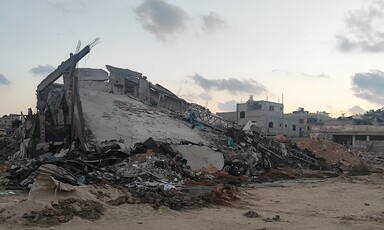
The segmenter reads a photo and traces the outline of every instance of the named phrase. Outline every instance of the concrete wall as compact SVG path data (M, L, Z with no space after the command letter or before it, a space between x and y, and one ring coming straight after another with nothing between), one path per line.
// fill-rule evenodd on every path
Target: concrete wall
M324 124L324 122L332 119L331 117L318 113L296 112L297 113L284 114L283 117L284 123L283 130L283 134L293 137L298 137L302 136L307 137L309 136L309 132L313 126L322 125Z
M237 112L217 112L216 115L220 116L224 119L231 122L236 122L237 120Z
M102 69L84 68L78 68L77 71L77 73L79 81L104 81L109 80L108 74L109 73Z
M283 129L283 134L284 134L291 137L308 136L309 136L308 129L307 121L308 115L307 113L301 113L297 114L284 114L283 117L284 122Z
M93 89L106 92L111 92L112 90L112 86L108 82L98 81L79 81L79 88L92 89Z
M131 93L138 92L139 91L134 89L136 86L139 87L139 80L143 78L141 73L127 69L124 69L115 67L108 65L106 65L106 67L110 73L109 78L112 85L112 92L115 94L126 94L129 92L133 92ZM137 98L137 95L133 95L136 96Z
M158 108L162 108L167 109L173 111L183 112L187 110L187 105L186 101L176 98L171 97L164 95L162 96L161 96L159 101L157 105Z
M326 120L324 121L324 125L329 126L340 126L349 125L353 125L353 120L347 120L333 119L329 119L331 120Z
M139 78L138 91L138 98L144 101L145 101L149 102L150 98L150 94L149 83L146 78L147 77L141 77Z

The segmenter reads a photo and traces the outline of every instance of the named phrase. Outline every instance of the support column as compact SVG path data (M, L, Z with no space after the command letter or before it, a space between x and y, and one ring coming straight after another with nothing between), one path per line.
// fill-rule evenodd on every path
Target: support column
M39 114L40 128L40 136L41 142L45 142L45 116L43 114Z
M352 147L356 146L355 145L355 135L352 135Z

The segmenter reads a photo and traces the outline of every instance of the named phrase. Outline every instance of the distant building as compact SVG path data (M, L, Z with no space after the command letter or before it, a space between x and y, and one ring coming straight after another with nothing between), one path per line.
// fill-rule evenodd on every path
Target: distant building
M237 104L237 125L245 125L249 121L256 122L257 125L264 133L272 135L282 133L283 106L284 104L267 101L262 100L258 101L254 101L252 95L247 102L243 103Z
M299 108L297 111L293 111L292 113L283 115L284 125L283 130L283 134L293 137L305 137L309 136L309 134L311 127L324 125L324 122L327 121L332 120L328 113L324 112L310 113L303 108Z
M7 128L11 128L12 126L12 122L16 121L14 120L19 120L21 119L21 115L19 114L11 114L7 115L4 115L4 116L0 118L0 128L4 129Z
M364 125L344 125L342 126L323 126L313 127L311 131L311 136L316 138L325 139L331 139L337 143L345 145L349 147L359 148L370 151L380 151L384 150L384 126Z
M228 112L216 113L228 121L237 123L239 125L244 126L249 121L256 123L259 128L266 134L269 135L284 134L291 137L301 137L308 136L312 126L324 125L324 122L333 119L329 115L329 113L323 112L310 113L303 108L299 108L298 110L288 114L284 114L284 104L262 100L254 101L252 95L247 102L237 104L236 112Z

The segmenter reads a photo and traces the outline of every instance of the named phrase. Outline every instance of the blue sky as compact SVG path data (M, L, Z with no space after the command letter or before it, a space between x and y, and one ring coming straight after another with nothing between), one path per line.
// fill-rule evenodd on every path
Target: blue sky
M107 64L140 72L147 76L151 82L163 85L186 100L208 106L213 112L234 110L236 102L245 102L251 94L257 100L281 101L284 93L285 113L303 107L311 112L326 111L337 117L343 113L350 114L383 107L384 101L384 1L340 0L197 0L190 1L160 0L103 1L99 0L35 0L0 0L0 115L9 113L26 112L28 107L34 108L36 103L35 90L40 81L75 51L79 39L84 46L98 36L103 41L92 49L90 54L79 63L78 67L103 68Z

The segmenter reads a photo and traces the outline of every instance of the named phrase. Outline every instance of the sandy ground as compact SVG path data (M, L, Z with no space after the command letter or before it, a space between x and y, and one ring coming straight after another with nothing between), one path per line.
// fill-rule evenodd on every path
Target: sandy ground
M49 228L30 227L29 229L81 229L165 229L169 230L176 229L340 229L384 229L384 174L373 174L368 176L335 178L319 181L298 180L264 184L256 184L251 188L242 188L240 194L241 199L229 207L221 206L183 211L174 211L165 207L155 210L150 205L140 204L126 204L118 206L108 206L104 216L99 220L93 222L84 220L77 217L70 222ZM25 225L18 224L3 224L0 229L27 229ZM248 218L243 215L250 210L257 212L261 216L254 218ZM14 198L2 197L0 203L13 202Z

